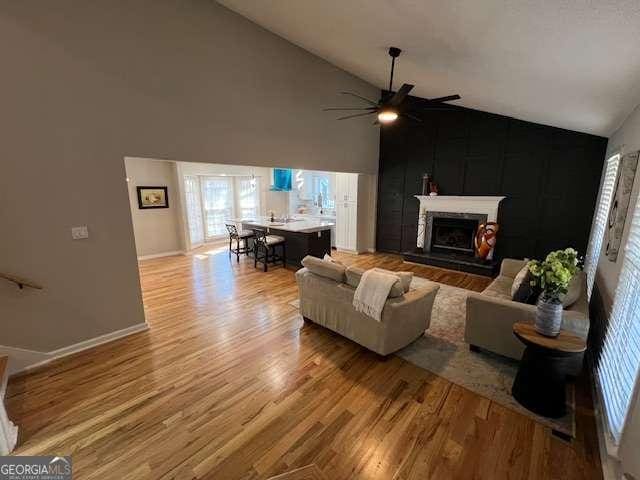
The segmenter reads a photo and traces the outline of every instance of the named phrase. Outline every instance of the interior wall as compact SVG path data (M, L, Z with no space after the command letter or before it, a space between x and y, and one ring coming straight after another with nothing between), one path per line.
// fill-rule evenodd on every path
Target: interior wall
M421 191L422 175L429 172L437 184L441 195L506 196L500 206L498 221L500 227L495 255L501 258L543 258L549 251L570 246L585 254L607 143L605 138L556 128L456 106L446 110L421 110L430 106L420 99L411 96L410 107L424 120L420 123L403 120L382 128L380 155L377 243L377 249L397 252L414 250L416 246L419 203L414 196Z
M124 163L125 156L263 166L273 166L376 173L379 130L368 121L339 122L322 108L346 101L338 92L348 90L375 98L379 92L370 85L261 28L210 0L55 1L26 0L0 3L0 53L3 63L0 79L0 103L7 114L0 117L2 170L0 177L0 224L3 228L0 270L43 283L44 291L20 291L9 283L0 283L0 339L6 345L41 351L49 351L144 322ZM84 240L71 240L70 227L87 224L91 236Z
M125 163L133 228L137 255L141 257L179 252L184 250L182 243L180 228L180 217L181 213L180 198L177 187L178 181L175 162L126 157ZM138 203L137 186L167 186L168 208L154 209L140 209Z
M640 445L640 395L636 394L632 404L631 416L624 432L619 451L619 456L621 461L622 471L630 473L640 479L640 458L637 454L638 445ZM624 257L624 248L621 249L616 262L610 262L606 255L606 241L603 245L598 265L596 280L604 302L606 311L610 311L612 301L613 301ZM607 157L622 149L623 153L640 150L640 104L631 114L617 131L610 137L607 152ZM626 221L621 246L626 245L629 233L629 228L634 209L637 204L640 191L640 173L637 171Z

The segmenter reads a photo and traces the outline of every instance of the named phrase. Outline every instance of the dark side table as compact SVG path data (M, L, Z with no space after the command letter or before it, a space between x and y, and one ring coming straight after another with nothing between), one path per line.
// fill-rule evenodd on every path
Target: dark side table
M515 335L526 347L512 389L512 394L519 403L531 411L540 415L552 418L558 418L566 415L566 390L567 366L573 357L580 354L586 350L586 342L578 336L563 330L558 336L553 338L544 336L535 331L533 324L518 322L513 325L513 331Z

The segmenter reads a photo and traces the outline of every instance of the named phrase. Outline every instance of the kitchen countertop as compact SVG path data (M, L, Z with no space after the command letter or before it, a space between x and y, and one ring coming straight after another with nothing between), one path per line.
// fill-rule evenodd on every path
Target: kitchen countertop
M312 233L330 229L331 227L335 226L335 222L333 221L309 219L290 219L288 223L276 221L271 222L269 217L254 217L256 218L234 219L229 219L230 221L246 225L251 225L266 228L270 228L285 231L304 233Z

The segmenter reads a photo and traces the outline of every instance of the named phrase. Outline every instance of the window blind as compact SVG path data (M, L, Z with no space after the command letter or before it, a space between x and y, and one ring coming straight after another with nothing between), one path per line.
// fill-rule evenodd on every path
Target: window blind
M189 230L190 242L192 246L200 244L204 242L204 235L202 211L200 202L199 181L198 176L184 176L184 183L186 203L187 221Z
M604 410L610 431L615 443L619 443L629 411L640 369L640 199L637 200L630 228L621 271L599 365L597 370L599 386L601 390Z
M252 218L258 216L259 212L259 196L258 179L249 177L239 177L236 179L237 183L237 201L239 206L240 218Z
M205 238L210 239L226 235L227 231L225 225L225 221L233 217L233 182L231 177L223 176L202 176L201 181L203 210L205 222Z
M608 159L605 170L604 177L596 210L587 252L585 256L585 271L587 278L587 288L589 299L591 296L593 286L605 232L608 222L609 211L616 182L619 163L621 155L617 154Z

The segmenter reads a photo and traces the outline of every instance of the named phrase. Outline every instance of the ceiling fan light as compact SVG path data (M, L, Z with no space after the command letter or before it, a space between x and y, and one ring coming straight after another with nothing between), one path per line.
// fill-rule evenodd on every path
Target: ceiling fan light
M383 110L378 113L378 121L381 123L386 124L394 122L398 117L398 113L392 110Z

